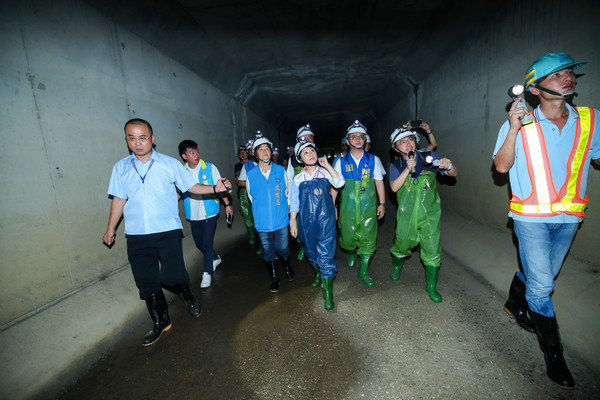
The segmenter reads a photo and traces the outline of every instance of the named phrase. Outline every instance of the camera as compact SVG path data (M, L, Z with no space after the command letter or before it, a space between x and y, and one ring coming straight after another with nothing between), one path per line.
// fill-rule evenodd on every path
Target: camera
M421 127L423 121L421 120L412 120L409 122L412 128L415 129Z

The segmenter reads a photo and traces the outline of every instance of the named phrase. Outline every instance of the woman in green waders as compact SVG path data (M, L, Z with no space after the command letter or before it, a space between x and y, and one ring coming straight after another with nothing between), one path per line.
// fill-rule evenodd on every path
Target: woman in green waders
M397 225L394 240L394 244L391 251L393 257L391 275L393 281L398 281L405 258L411 255L411 249L420 244L420 255L426 270L426 289L432 301L438 303L442 301L442 297L436 289L441 261L440 230L441 207L440 200L436 185L436 173L455 177L458 171L449 158L442 158L433 151L417 151L418 141L418 134L404 127L395 130L390 137L392 146L401 156L390 165L390 186L393 192L397 193L398 206L397 215Z

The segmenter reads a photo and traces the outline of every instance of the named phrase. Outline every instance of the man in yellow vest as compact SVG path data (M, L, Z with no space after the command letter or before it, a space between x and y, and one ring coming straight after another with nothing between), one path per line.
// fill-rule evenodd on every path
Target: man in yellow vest
M584 215L587 200L586 191L590 160L600 166L600 153L599 110L586 107L574 107L567 103L575 94L576 78L574 71L586 62L576 62L565 53L549 53L534 62L528 70L525 79L526 90L539 99L540 105L531 113L520 105L518 98L508 112L509 119L500 130L494 154L494 165L499 173L509 173L512 194L509 215L514 221L514 230L519 242L519 252L524 274L517 273L513 279L505 309L523 329L536 333L540 347L545 356L547 374L553 383L564 389L573 389L575 384L564 358L553 303L550 295L554 290L556 278Z
M211 286L213 272L221 262L221 258L214 248L214 239L221 200L223 200L227 214L232 218L233 212L231 197L227 193L197 195L186 192L182 194L186 219L190 222L192 235L196 246L204 255L204 268L200 288L207 288ZM184 167L198 183L206 185L213 185L221 179L220 173L215 165L201 159L197 142L188 139L181 142L178 147L181 158L185 161Z

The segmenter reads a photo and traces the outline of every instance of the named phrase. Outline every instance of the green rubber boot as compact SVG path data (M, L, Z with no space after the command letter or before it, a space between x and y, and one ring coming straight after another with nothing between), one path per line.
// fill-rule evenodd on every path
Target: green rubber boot
M430 298L433 302L438 303L442 302L442 297L436 289L437 281L438 281L439 271L440 267L425 266L426 278L426 290L429 294Z
M368 277L368 270L370 262L372 258L372 255L360 255L360 266L358 272L358 278L368 287L374 287L374 281Z
M314 268L315 277L311 284L312 287L315 288L321 285L321 275L320 268L316 267L318 268Z
M400 277L400 273L402 269L404 261L404 258L393 256L392 263L391 275L390 276L392 281L398 281Z
M356 259L357 251L356 249L349 251L348 256L348 261L347 259L348 267L350 268L354 268Z
M246 226L248 233L249 237L248 242L250 245L254 245L255 243L255 231L254 226L252 226L250 227Z
M303 245L300 242L300 246L297 255L297 260L301 261L304 260L305 256L304 249Z
M322 290L324 301L324 307L326 310L330 310L334 308L333 293L333 281L332 277L327 279L323 278L321 279L322 285Z
M262 245L262 244L259 243L258 247L256 251L257 256L258 255L262 255L264 252Z

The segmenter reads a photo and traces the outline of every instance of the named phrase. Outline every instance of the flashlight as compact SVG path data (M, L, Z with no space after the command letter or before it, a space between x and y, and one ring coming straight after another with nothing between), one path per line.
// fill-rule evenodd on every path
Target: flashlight
M520 84L512 85L508 90L508 94L514 101L520 97L520 99L517 104L516 108L523 108L527 111L530 112L528 105L525 100L523 95L525 90L524 91L524 86ZM529 112L528 114L521 118L522 125L527 125L535 121Z

